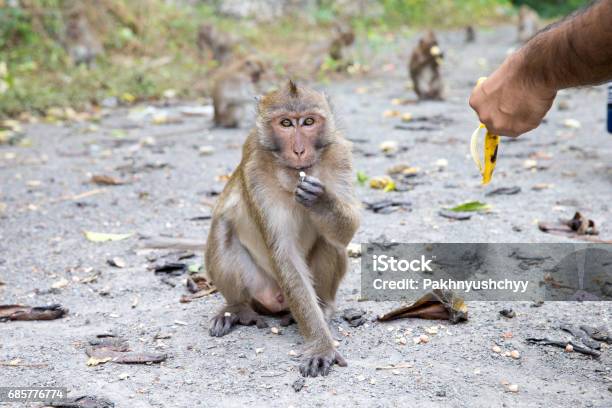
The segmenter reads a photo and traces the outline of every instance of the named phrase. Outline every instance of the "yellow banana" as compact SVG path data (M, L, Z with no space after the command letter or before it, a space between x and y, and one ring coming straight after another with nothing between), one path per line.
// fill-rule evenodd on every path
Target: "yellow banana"
M481 123L477 129L473 133L471 138L470 149L471 155L482 175L482 184L488 184L491 180L496 164L498 150L500 139L499 135L492 134L486 129L485 125ZM478 148L480 130L485 129L484 146L484 155L481 155ZM485 77L478 79L478 85L482 83L487 78Z

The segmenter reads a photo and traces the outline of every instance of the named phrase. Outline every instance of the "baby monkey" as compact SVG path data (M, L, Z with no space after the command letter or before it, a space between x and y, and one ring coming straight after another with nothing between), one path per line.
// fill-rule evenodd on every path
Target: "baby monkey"
M419 41L412 53L409 64L409 73L413 83L415 92L419 99L439 100L443 100L443 85L440 72L440 66L443 58L443 54L439 47L435 34L430 30Z
M228 128L234 128L242 126L253 117L249 111L252 105L257 92L256 86L259 82L264 71L263 63L256 58L250 57L234 62L233 64L219 72L214 79L212 94L214 113L214 122L215 126Z
M244 143L241 161L225 187L215 206L205 254L207 270L214 283L226 300L226 304L212 320L210 330L211 336L224 336L237 324L267 327L261 314L278 314L290 312L306 341L305 359L299 369L303 376L327 375L334 362L343 367L347 363L336 349L327 321L333 315L336 292L348 266L346 248L358 228L359 212L353 193L353 170L350 144L336 127L335 119L325 94L288 82L285 86L264 96L259 100L256 124Z

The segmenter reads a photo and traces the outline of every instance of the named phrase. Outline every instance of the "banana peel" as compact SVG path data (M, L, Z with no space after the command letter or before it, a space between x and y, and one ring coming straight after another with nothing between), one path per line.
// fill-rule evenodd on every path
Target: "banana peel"
M485 185L491 181L496 164L498 151L500 140L500 136L489 132L484 124L480 123L477 129L473 133L471 137L470 150L471 155L479 170L482 176L482 184ZM480 136L484 129L485 134L484 137L484 154L481 154L478 147ZM487 79L484 77L479 79L477 84L479 85Z

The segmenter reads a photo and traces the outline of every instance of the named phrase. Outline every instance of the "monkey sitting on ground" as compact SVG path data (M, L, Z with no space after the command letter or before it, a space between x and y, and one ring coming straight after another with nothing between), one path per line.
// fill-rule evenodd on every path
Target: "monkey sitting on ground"
M204 24L199 27L196 44L201 55L203 55L209 51L211 54L213 59L217 61L220 65L225 63L230 59L233 46L234 46L234 42L228 34L218 31L213 24Z
M338 68L340 70L346 69L351 63L346 54L346 48L350 47L354 43L355 35L351 26L347 23L335 23L334 30L333 39L329 47L329 57L340 64Z
M466 37L465 38L465 42L467 43L471 43L475 42L475 36L476 36L474 27L470 25L468 25L465 30Z
M75 65L79 65L83 64L90 68L94 64L96 57L103 52L103 48L100 42L96 36L85 13L83 4L77 1L66 1L63 3L63 13L65 22L64 45L70 57Z
M539 31L540 24L539 19L537 12L526 5L521 5L519 12L518 26L517 27L518 34L517 38L519 43L525 43Z
M440 67L443 55L438 45L437 39L431 30L426 35L421 38L412 53L409 64L409 71L414 87L414 89L419 99L439 100L443 99L442 93L443 87L440 71Z
M278 314L286 311L291 313L307 343L306 358L300 366L302 376L327 375L333 363L343 366L347 364L336 348L326 320L332 316L337 288L347 269L347 247L358 227L359 213L353 194L353 170L350 144L338 130L327 98L321 93L289 81L287 85L262 97L259 101L256 125L244 142L242 159L219 198L214 210L205 255L206 266L210 277L227 302L212 320L210 330L211 336L224 336L237 324L267 327L261 314Z
M242 60L237 61L222 71L215 77L212 91L212 95L214 111L214 122L215 126L230 128L240 127L252 117L249 110L257 93L255 87L258 83L264 71L264 67L261 61L253 57L249 57Z

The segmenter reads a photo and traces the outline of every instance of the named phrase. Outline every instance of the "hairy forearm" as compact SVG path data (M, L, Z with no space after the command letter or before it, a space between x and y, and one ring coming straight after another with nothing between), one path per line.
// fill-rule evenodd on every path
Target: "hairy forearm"
M523 74L532 81L534 86L541 86L554 90L558 90L576 86L595 85L612 79L612 0L600 0L584 10L558 23L554 24L534 37L522 48L517 52L521 57Z

